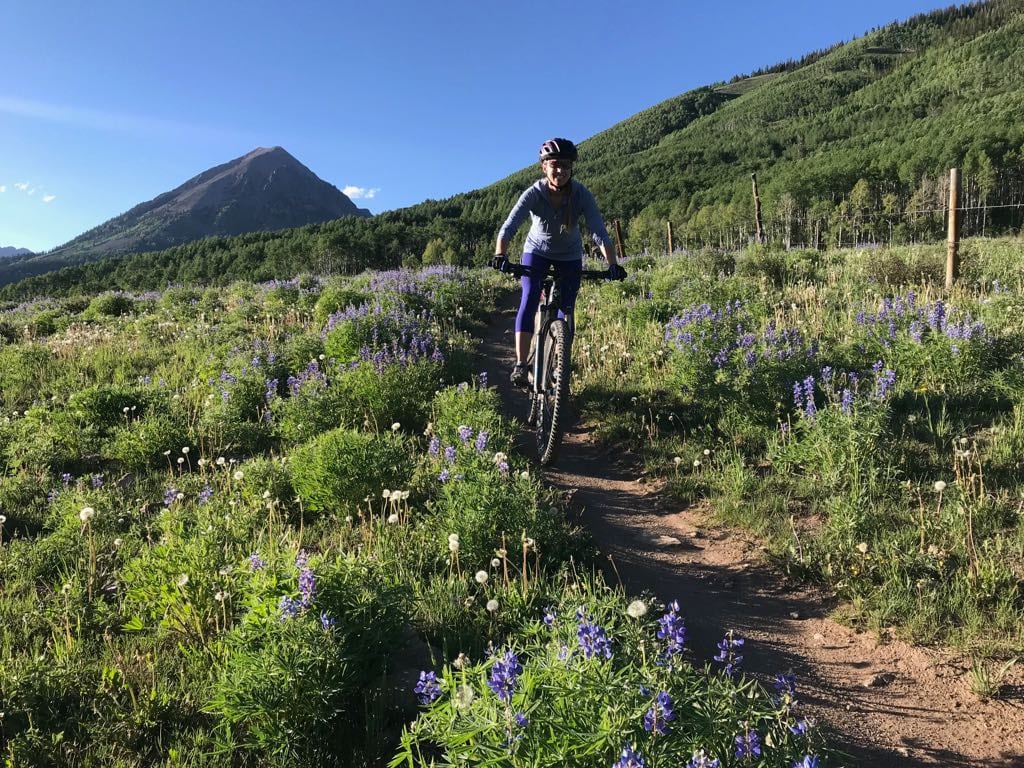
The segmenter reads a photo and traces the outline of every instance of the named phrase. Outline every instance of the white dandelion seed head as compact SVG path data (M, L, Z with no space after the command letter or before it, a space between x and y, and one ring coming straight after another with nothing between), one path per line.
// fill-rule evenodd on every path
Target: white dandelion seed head
M397 432L401 427L401 426L400 422L395 422L391 424L391 429L393 432Z
M934 490L938 493L942 493L946 489L947 485L945 481L939 480L934 483Z
M456 538L455 540L449 540L448 544L450 552L455 553L459 552L459 542Z
M236 470L233 474L233 479L236 481L240 481L244 479L244 472L241 470Z
M188 574L182 574L177 577L176 583L179 588L183 588L189 583L190 579Z
M487 611L493 613L498 610L499 604L496 599L491 599L486 603L486 607Z
M705 457L710 456L711 450L706 448L703 450L703 454Z
M628 615L633 618L637 619L642 617L646 614L648 609L646 603L643 601L638 599L629 603L626 610Z
M216 458L216 462L217 466L224 466L226 462L225 458L223 456Z
M387 521L388 524L397 524L399 521L399 516L397 513L393 513L388 516Z
M391 490L385 488L382 492L382 497L385 499L390 499L390 498L392 494Z
M87 506L82 509L79 514L80 520L83 522L88 522L95 514L94 508Z
M683 459L679 456L675 456L673 460L675 465L677 466L682 463Z
M869 548L867 542L861 542L856 546L857 551L862 554L866 554Z
M183 447L182 446L181 452L186 455L190 452L190 448L187 446Z
M483 585L487 583L489 576L487 572L482 569L475 574L474 578L477 583Z
M496 557L491 560L491 566L495 568L499 567L501 564L501 559Z
M475 691L471 686L464 684L458 686L455 693L454 700L456 707L460 709L466 709L470 707L475 698Z
M693 462L693 467L698 468L700 467L702 463L699 459L695 459Z

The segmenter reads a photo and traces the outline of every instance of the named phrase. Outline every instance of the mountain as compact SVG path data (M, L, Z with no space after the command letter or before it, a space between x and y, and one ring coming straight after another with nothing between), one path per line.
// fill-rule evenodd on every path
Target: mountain
M256 149L241 157L203 172L178 187L101 224L46 254L21 259L5 266L19 278L70 265L94 261L105 257L163 249L203 238L292 228L347 216L370 217L370 211L358 207L336 187L322 180L281 147ZM10 275L0 274L0 284L10 281Z
M31 255L32 253L30 250L23 248L8 246L0 247L0 259L5 258L19 256Z
M665 223L672 222L676 244L690 248L746 246L754 232L750 174L757 173L767 238L771 247L942 239L949 168L963 169L962 236L1005 233L1024 229L1024 120L1024 1L990 0L941 9L873 30L858 38L719 83L710 83L657 104L581 142L576 176L593 191L606 220L621 219L629 251L664 248ZM106 262L0 289L0 298L89 290L158 288L170 283L285 278L304 271L347 272L417 263L432 240L445 246L431 249L466 263L481 262L493 248L493 238L519 193L540 174L533 163L487 187L366 218L345 218L295 230L196 243L113 263ZM543 136L524 137L524 164L530 161Z

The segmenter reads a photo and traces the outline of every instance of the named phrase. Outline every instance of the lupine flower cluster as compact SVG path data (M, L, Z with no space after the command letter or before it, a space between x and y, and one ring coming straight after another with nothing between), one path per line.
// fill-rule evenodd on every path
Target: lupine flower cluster
M912 290L904 296L887 297L883 298L878 312L870 312L862 306L855 315L856 324L863 329L869 339L888 349L903 332L915 343L923 343L926 331L932 335L943 336L954 342L977 339L987 340L988 336L984 323L969 313L955 308L951 311L942 299L918 307L916 294ZM955 342L951 348L955 354L959 349Z
M739 734L735 738L735 757L740 759L751 760L761 756L762 751L760 735L754 730L748 730Z
M294 598L288 595L282 596L279 602L279 609L282 620L294 619L303 611L311 608L316 596L316 578L315 574L308 564L308 553L301 549L296 558L295 565L299 572L298 584L299 598ZM250 566L254 571L258 562L261 569L265 564L255 552L250 558ZM320 621L323 623L323 616Z
M808 341L802 332L794 328L780 329L771 321L759 335L751 331L747 325L752 321L744 304L737 299L716 310L708 304L694 305L670 319L665 328L664 341L685 354L706 354L716 369L752 370L762 363L783 361L796 357L812 360L818 355L817 341Z
M646 764L642 756L631 744L627 743L623 748L621 755L620 760L613 764L612 768L645 768Z
M395 306L387 307L379 303L372 306L365 304L358 307L351 306L330 315L322 332L324 338L343 323L353 324L356 336L364 341L358 351L358 359L354 364L361 362L371 362L378 371L391 364L407 365L426 360L443 363L444 357L440 345L432 330L433 319L429 310L417 313Z
M436 673L432 671L421 671L418 681L414 689L414 693L418 696L419 700L422 705L428 705L441 696L441 688L436 676Z
M592 616L586 615L582 608L577 610L576 617L578 623L577 638L585 658L589 659L595 656L602 656L607 659L612 658L612 651L611 642L607 636L605 629L595 623Z
M824 366L818 375L809 375L804 380L794 382L792 387L794 407L804 418L813 421L818 413L817 396L819 390L829 402L838 403L842 413L848 415L852 412L859 395L862 399L866 396L859 391L863 376L855 371L843 374L837 373L829 366ZM871 373L874 378L874 387L870 396L870 400L881 401L886 400L892 393L897 377L896 372L886 367L880 359L872 365Z
M736 637L733 630L729 630L725 638L718 643L719 652L714 658L715 661L723 664L724 673L731 677L738 671L739 667L743 660L743 656L739 653L737 649L741 649L746 641L742 638Z
M522 674L523 668L519 661L518 656L510 650L504 653L503 657L493 664L487 685L501 701L508 703L511 699L520 674Z
M645 715L643 723L644 730L655 735L664 735L668 728L667 723L673 720L675 716L670 695L662 690L655 698L654 702Z
M673 600L668 606L669 610L659 619L656 634L657 639L665 641L664 656L671 657L681 653L685 644L687 634L682 617L679 613L679 601Z

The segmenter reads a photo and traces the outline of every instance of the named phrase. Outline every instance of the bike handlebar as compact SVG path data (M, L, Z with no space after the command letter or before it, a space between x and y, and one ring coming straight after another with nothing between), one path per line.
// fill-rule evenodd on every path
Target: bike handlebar
M557 278L571 274L579 274L583 279L598 280L612 280L608 270L589 270L575 271L561 270L553 264L549 270L533 267L518 263L507 262L501 271L514 277L532 276Z

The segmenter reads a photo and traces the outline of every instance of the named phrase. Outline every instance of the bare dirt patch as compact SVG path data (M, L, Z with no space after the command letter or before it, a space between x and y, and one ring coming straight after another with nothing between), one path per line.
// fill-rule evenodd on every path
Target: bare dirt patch
M701 663L715 655L717 643L730 628L747 639L743 668L765 680L787 671L797 675L798 694L806 712L833 732L832 744L850 755L849 766L955 766L1024 767L1024 687L997 700L981 701L970 690L969 661L954 652L921 648L847 627L830 618L838 603L825 592L793 582L765 565L756 541L749 534L712 525L705 509L683 506L662 493L658 484L644 481L625 463L617 463L615 451L597 446L588 427L573 419L554 469L544 472L549 482L571 494L572 505L608 560L610 572L630 594L651 593L663 600L678 599L686 616L692 653ZM482 351L509 415L522 421L526 411L526 397L507 386L507 373L511 366L513 308L508 303L493 317Z

